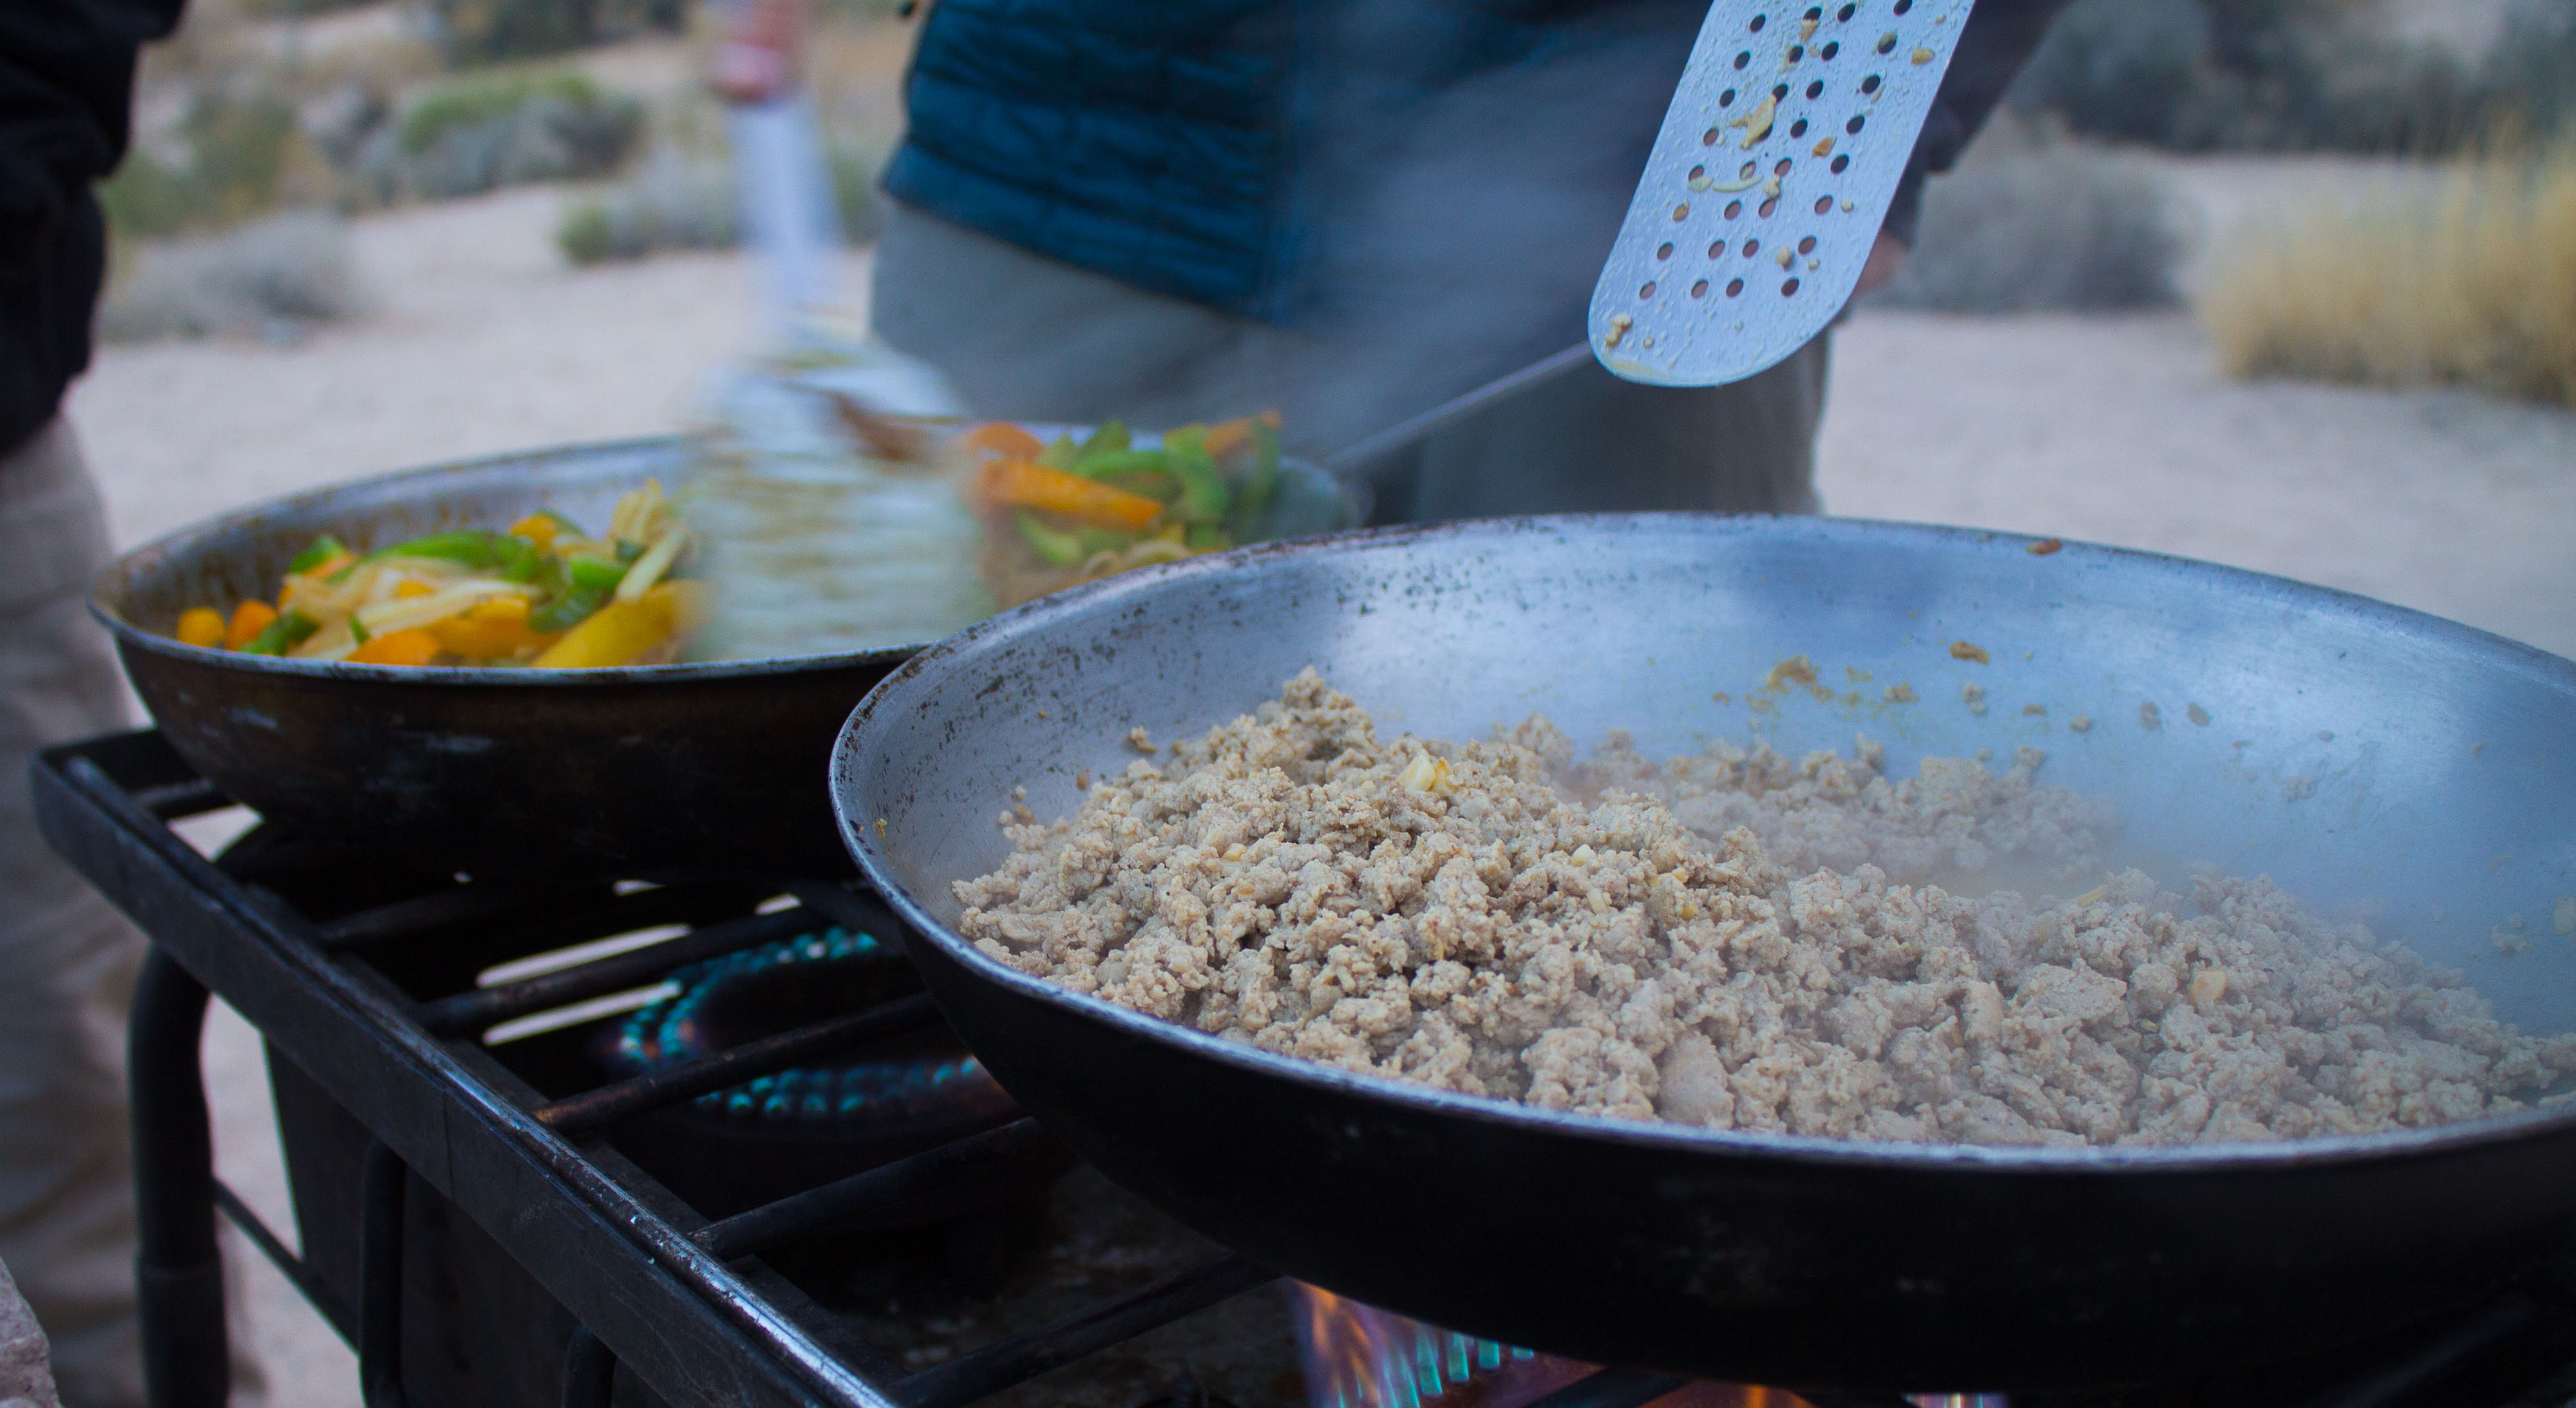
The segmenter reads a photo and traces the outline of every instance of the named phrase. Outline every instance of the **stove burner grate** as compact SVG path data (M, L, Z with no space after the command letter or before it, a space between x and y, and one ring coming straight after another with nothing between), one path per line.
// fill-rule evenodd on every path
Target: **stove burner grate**
M1249 1296L1275 1273L1170 1228L1149 1276L1082 1301L1086 1271L1066 1265L1004 1307L998 1336L964 1349L895 1342L891 1305L856 1312L783 1272L803 1249L836 1236L998 1236L1071 1162L945 1035L929 997L890 980L858 1011L825 1002L786 1030L714 1030L725 988L781 973L889 980L904 930L882 904L840 882L736 875L646 877L645 887L575 876L490 882L408 872L307 839L253 832L213 863L192 850L169 823L229 806L149 729L49 750L34 769L38 819L49 841L153 939L135 1001L131 1045L147 1375L155 1408L221 1408L228 1394L216 1212L234 1222L358 1348L369 1408L407 1404L405 1354L417 1338L404 1264L426 1222L445 1217L554 1316L545 1402L592 1408L613 1402L765 1408L958 1408L1262 1304L1287 1340L1285 1304ZM2014 1408L2362 1408L2560 1408L2576 1388L2576 1293L2532 1283L2400 1340L2222 1385L2171 1386ZM347 1137L340 1177L296 1178L302 1256L214 1179L198 1044L211 989L267 1038L283 1124L292 1104ZM680 1118L742 1131L885 1135L832 1172L725 1207L681 1196L628 1149L639 1130ZM1612 1367L1548 1392L1540 1408L1634 1408L1683 1386L1654 1374ZM672 936L506 982L476 976L566 944L658 927ZM613 1000L632 1012L489 1046L496 1027ZM1466 1408L1487 1354L1479 1343L1465 1374L1415 1384L1417 1400ZM1191 1379L1117 1401L1215 1404L1241 1392ZM1893 1408L1904 1399L1806 1393L1815 1408ZM306 1225L307 1197L353 1233L341 1247ZM1125 1197L1085 1170L1059 1187L1113 1200Z

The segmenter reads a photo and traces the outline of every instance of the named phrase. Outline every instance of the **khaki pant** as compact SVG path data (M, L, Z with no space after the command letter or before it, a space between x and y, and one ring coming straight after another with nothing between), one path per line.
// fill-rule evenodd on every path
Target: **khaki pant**
M896 205L875 253L872 324L882 340L941 369L979 416L1081 424L1116 418L1154 428L1277 407L1287 418L1289 444L1310 454L1327 453L1579 340L1585 323L1580 305L1513 335L1516 346L1451 347L1420 355L1393 346L1404 324L1338 333L1282 329L1138 289ZM1822 414L1828 351L1822 335L1779 366L1735 386L1688 389L1636 387L1589 363L1430 440L1380 485L1377 522L1422 522L1533 513L1668 510L1814 513L1813 439Z
M131 927L43 844L34 827L27 769L38 748L127 726L118 672L104 635L85 613L87 581L109 558L103 510L68 427L59 420L0 462L0 1178L0 1252L51 1341L55 1377L67 1408L122 1408L143 1403L135 1306L135 1229L123 1072L124 1019L144 944Z
M145 944L140 934L42 842L34 823L27 771L37 749L129 726L123 685L106 636L85 610L88 581L111 557L104 509L68 424L58 420L0 461L0 1257L50 1340L53 1376L64 1408L139 1408L144 1403L135 1290L136 1231L123 1057L126 1015ZM235 1399L257 1402L265 1386L238 1308L231 1316Z

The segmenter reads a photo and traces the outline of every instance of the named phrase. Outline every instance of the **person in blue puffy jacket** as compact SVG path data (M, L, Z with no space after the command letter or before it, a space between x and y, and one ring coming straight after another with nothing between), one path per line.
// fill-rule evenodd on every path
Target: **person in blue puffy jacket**
M1706 8L1656 0L935 0L906 83L909 129L884 178L893 207L875 259L873 321L881 339L944 370L978 414L1026 420L1164 425L1279 408L1292 446L1324 453L1583 339L1588 300ZM1380 489L1379 521L1424 521L1536 512L1672 509L1813 513L1813 441L1823 406L1828 340L1821 336L1779 366L1731 387L1662 390L1623 383L1590 363L1431 439ZM1979 0L1861 283L1883 284L1904 256L1925 177L1950 166L2065 0Z

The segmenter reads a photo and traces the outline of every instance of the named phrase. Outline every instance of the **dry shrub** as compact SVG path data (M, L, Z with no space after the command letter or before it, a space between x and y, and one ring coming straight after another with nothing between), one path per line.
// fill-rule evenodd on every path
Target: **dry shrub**
M292 341L314 326L353 318L365 309L345 223L335 216L309 211L277 215L218 235L147 245L123 259L100 310L98 330L105 341L128 342L161 338L245 335Z
M2181 245L2168 196L2153 172L2133 158L2035 134L2016 137L2002 123L1952 172L1927 185L1916 242L1895 283L1873 299L1883 305L1950 312L1995 314L2046 311L2100 311L2164 306L2175 302L2174 273Z
M2240 377L2291 377L2385 386L2459 385L2514 398L2576 406L2576 145L2539 160L2494 159L2464 168L2440 196L2408 202L2389 195L2359 208L2318 212L2219 252L2198 298L2200 316L2230 373Z

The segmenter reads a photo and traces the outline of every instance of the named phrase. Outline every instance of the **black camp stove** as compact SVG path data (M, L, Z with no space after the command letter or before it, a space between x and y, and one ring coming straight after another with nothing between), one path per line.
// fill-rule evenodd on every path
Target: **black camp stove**
M229 805L147 730L49 751L35 769L46 837L152 937L131 1033L147 1363L155 1408L220 1408L226 1396L218 1209L260 1246L356 1348L370 1408L631 1404L948 1408L978 1402L1118 1408L1499 1407L1518 1352L1426 1330L1353 1379L1302 1370L1291 1302L1271 1273L1169 1221L1073 1161L983 1075L908 976L893 915L845 881L729 874L475 882L256 828L210 863L168 824ZM2453 1319L2239 1379L2015 1402L2017 1408L2562 1408L2576 1393L2576 1277L2515 1287ZM214 1179L198 1048L210 988L264 1033L300 1232L300 1257ZM1561 1372L1538 1401L1550 1408L1632 1408L1684 1386L1642 1371ZM1692 1405L1781 1403L1786 1396L1695 1384ZM1890 1408L1904 1400L1809 1396L1821 1408ZM1917 1405L2001 1401L1928 1396Z

